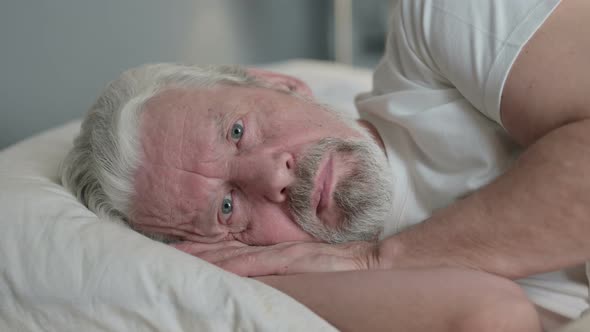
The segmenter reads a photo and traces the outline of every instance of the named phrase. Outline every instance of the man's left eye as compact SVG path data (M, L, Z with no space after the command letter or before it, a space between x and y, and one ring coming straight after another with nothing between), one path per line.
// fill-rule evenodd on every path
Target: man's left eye
M242 137L244 132L244 126L242 120L238 120L237 122L233 124L230 134L231 138L234 142L238 142Z
M234 205L234 204L231 192L226 195L223 198L220 209L221 214L218 215L219 219L223 224L228 225L231 217L233 213Z
M225 196L223 199L221 210L223 215L231 215L231 214L233 211L233 201L231 195L232 194Z

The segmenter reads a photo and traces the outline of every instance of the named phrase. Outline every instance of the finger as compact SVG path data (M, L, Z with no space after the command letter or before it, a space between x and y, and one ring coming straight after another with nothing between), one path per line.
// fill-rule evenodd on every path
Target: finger
M196 255L198 257L212 263L216 263L227 259L236 258L243 255L256 252L264 250L269 247L261 247L247 246L245 247L230 247L222 248L215 250L214 249L200 252Z
M286 242L268 246L254 246L244 245L238 242L240 244L233 246L226 246L214 247L212 246L203 250L196 254L199 257L213 263L246 254L264 251L274 251L281 253L285 248L294 246L298 244L298 242Z
M253 277L267 275L281 275L302 273L359 270L357 262L356 246L338 246L322 244L300 243L302 244L292 243L278 246L268 247L269 249L262 251L249 250L214 263L224 269L242 276Z
M253 247L258 249L244 251L238 255L234 255L223 260L217 261L215 264L224 269L242 276L248 276L279 275L304 272L308 272L306 266L296 267L295 262L313 261L315 259L308 257L314 255L313 247L309 247L310 243L303 243L292 242L288 243L283 243L268 247Z
M173 247L177 249L196 256L203 252L215 250L219 250L229 248L235 248L246 247L247 245L237 241L225 241L214 243L202 243L187 241L180 242L171 244L169 244Z
M219 267L225 270L244 277L250 277L280 274L288 274L289 264L290 259L284 256L278 255L275 252L265 251L264 251L246 253L216 262L215 264Z

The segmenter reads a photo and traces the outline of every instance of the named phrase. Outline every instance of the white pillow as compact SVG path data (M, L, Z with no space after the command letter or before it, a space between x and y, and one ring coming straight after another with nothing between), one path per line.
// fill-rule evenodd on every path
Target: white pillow
M150 330L166 331L279 330L331 330L330 326L303 306L285 295L254 280L239 277L221 270L196 258L146 238L121 225L99 219L82 205L58 183L57 172L58 164L69 148L80 125L76 122L27 140L0 153L0 331L89 331L100 330L119 331Z

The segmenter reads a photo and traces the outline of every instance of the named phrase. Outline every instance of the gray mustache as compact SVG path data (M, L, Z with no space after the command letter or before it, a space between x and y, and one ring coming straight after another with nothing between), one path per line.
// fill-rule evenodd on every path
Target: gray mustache
M378 147L371 145L371 143L357 140L327 138L321 140L309 150L299 162L296 169L296 181L288 190L288 206L296 221L304 230L320 240L332 243L338 243L352 241L368 241L376 239L383 229L383 222L389 211L392 194L392 177L385 157ZM333 198L341 216L340 223L335 227L328 227L319 220L314 209L311 205L311 199L314 189L314 178L323 159L332 153L338 154L354 160L350 165L350 170L339 180L334 189Z

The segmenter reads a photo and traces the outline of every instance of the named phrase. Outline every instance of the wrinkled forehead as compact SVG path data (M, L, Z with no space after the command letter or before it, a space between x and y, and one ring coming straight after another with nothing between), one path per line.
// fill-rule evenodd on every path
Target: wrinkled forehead
M221 126L229 115L243 108L248 108L250 103L255 102L246 88L223 87L184 89L173 89L162 91L145 103L143 112L140 117L140 138L145 160L154 163L181 168L182 165L191 164L191 160L186 160L195 157L197 150L200 159L205 160L215 157L215 145L219 140ZM194 152L189 154L187 149Z
M191 136L197 133L203 133L205 139L211 128L211 118L206 110L212 108L206 97L207 93L202 90L182 90L176 89L161 92L147 101L140 117L140 138L145 161L168 166L179 166L183 141L187 135Z
M140 138L146 159L160 163L168 163L173 162L177 164L180 159L190 158L195 155L194 150L199 152L200 161L214 160L217 150L217 145L224 140L224 134L231 119L249 112L257 112L264 110L267 115L285 108L292 108L303 101L288 94L274 89L258 87L249 87L226 85L218 85L210 88L176 88L163 91L148 100L144 105L144 110L140 117ZM189 146L191 151L186 151Z

